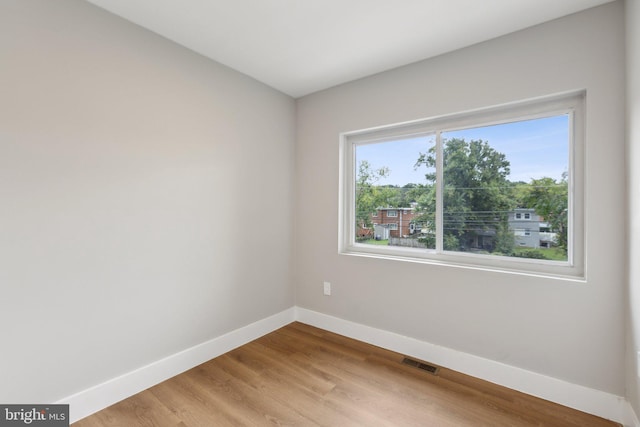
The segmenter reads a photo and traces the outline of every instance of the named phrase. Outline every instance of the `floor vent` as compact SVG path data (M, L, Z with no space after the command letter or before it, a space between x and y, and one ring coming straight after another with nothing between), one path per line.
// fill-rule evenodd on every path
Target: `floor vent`
M408 358L405 357L402 362L404 364L423 370L435 375L438 373L439 368L435 366L412 359Z

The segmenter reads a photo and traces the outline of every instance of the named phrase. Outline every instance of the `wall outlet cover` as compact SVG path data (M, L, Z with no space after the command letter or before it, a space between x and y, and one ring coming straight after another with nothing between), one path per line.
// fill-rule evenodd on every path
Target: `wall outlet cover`
M331 283L329 282L324 282L323 285L323 289L324 295L331 295Z

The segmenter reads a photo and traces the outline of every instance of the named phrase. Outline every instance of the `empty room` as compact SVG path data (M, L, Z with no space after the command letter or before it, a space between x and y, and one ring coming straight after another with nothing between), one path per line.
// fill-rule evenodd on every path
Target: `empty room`
M325 426L640 426L640 3L636 0L233 0L0 0L0 426L37 425L90 427L282 425Z

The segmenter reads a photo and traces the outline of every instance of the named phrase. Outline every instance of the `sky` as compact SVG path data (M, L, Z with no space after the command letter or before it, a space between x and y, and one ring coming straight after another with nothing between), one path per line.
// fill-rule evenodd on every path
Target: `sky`
M489 143L495 150L504 154L510 163L511 170L508 180L530 182L532 178L550 177L560 181L563 172L568 171L569 157L568 139L569 135L569 117L565 114L558 116L462 130L443 132L442 138L463 138L467 141L480 139ZM378 180L377 185L397 185L402 186L408 183L426 183L424 176L428 171L424 165L414 171L415 163L421 153L426 153L435 143L435 135L381 143L358 145L356 149L356 164L366 159L374 169L386 167L391 171L388 177Z

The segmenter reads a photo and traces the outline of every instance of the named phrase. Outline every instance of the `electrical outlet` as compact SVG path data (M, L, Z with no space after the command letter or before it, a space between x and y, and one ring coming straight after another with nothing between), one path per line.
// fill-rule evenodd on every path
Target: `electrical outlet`
M324 295L329 296L331 295L331 283L329 282L324 282L323 285L323 289Z

